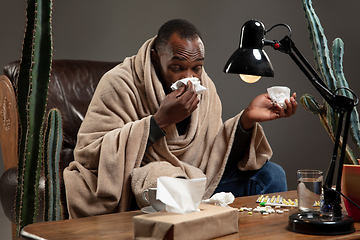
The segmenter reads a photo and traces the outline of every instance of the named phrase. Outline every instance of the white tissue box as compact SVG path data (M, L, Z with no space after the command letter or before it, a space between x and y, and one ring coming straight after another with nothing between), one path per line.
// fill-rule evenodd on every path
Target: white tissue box
M186 214L173 213L164 211L148 214L140 215L133 217L133 225L134 239L193 239L191 240L200 239L211 239L238 232L239 223L238 222L238 210L230 207L223 207L206 204L200 204L199 207L200 211Z

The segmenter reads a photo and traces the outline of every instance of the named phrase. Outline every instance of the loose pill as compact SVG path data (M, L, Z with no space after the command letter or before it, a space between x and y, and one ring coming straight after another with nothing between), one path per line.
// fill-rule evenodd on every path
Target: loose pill
M270 213L275 213L275 210L273 209L268 209L267 212Z

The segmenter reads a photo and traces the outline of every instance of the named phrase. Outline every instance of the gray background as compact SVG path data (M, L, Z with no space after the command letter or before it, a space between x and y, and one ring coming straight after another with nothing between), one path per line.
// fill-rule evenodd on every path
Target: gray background
M273 64L275 71L275 78L264 78L254 84L247 84L241 81L237 75L223 74L222 69L229 56L236 50L239 42L239 31L243 23L250 19L257 19L263 22L267 29L278 23L288 23L293 31L293 40L314 67L313 54L309 43L307 26L300 0L283 0L221 1L217 0L205 1L184 0L180 1L121 1L109 0L95 1L63 0L54 2L53 17L54 59L81 59L111 61L121 61L126 57L137 53L140 46L148 39L154 36L162 23L173 18L184 18L194 23L202 33L206 48L205 69L216 85L223 104L223 119L226 120L245 108L254 97L266 91L269 86L284 85L297 93L298 99L305 93L313 94L319 102L323 102L314 88L287 55L275 51L270 48L265 48ZM289 189L296 189L296 170L305 168L320 169L326 172L332 153L333 143L321 124L318 118L305 110L300 106L296 114L290 118L262 123L274 152L272 161L280 164L286 170ZM337 37L341 37L345 43L344 71L350 86L354 91L360 94L360 86L357 73L359 49L358 45L359 33L357 16L360 8L360 1L345 0L340 2L333 0L314 0L314 6L324 28L329 44ZM25 1L1 1L0 27L1 31L0 44L0 66L2 67L9 62L20 58L23 34L25 27ZM266 35L270 39L282 39L287 33L285 28L280 27ZM3 164L0 164L0 174L4 172Z

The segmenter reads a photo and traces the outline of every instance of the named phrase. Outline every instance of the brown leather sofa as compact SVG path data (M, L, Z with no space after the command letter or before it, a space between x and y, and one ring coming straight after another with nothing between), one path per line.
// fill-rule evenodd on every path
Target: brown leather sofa
M77 60L54 60L53 62L48 95L47 111L53 108L58 108L62 114L63 122L63 147L61 153L60 171L63 207L64 218L68 218L65 196L65 192L62 180L62 174L63 170L70 162L74 160L73 152L76 142L78 130L84 117L93 94L100 79L104 73L118 64L118 62L108 62ZM18 131L15 89L16 90L19 60L8 64L4 68L4 74L0 78L0 102L1 108L0 115L0 139L5 167L5 171L0 180L0 199L6 216L14 223L14 205L17 180L17 172L16 168L18 159L17 147ZM44 186L40 184L41 191L43 191ZM41 221L41 216L39 216L37 221Z

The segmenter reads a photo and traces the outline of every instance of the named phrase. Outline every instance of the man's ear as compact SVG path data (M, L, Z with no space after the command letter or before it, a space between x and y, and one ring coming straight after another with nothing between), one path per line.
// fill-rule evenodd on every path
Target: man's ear
M151 61L155 68L156 69L158 69L160 65L160 59L158 54L156 50L155 49L151 49Z

